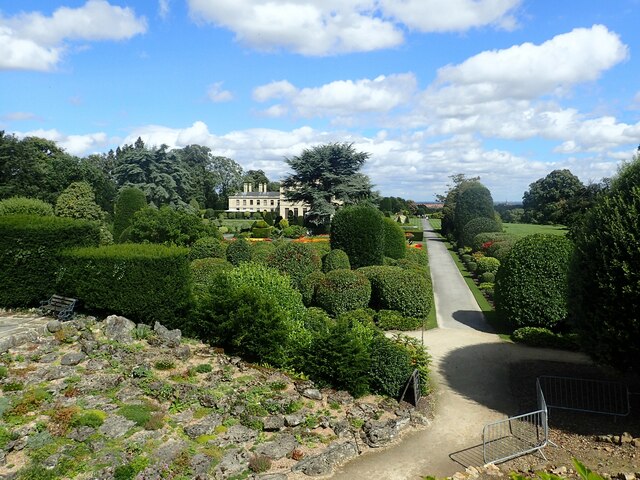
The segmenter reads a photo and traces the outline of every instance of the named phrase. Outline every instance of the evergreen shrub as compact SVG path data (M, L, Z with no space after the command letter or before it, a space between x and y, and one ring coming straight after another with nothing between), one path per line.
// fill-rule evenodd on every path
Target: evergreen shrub
M360 308L367 307L371 297L371 284L363 274L358 272L344 269L330 271L326 274L324 279L318 284L316 291L316 302L318 306L324 309L332 316L336 316L343 312Z
M218 258L223 259L226 255L226 246L222 241L215 237L202 237L195 241L190 250L189 259L192 260L206 258Z
M399 267L387 266L373 266L361 268L357 270L368 278L371 283L371 307L377 310L381 309L396 310L409 317L426 317L431 309L432 299L432 287L430 278Z
M95 201L95 194L90 184L85 181L71 183L58 197L55 206L55 216L96 221L102 221L105 217L105 213Z
M133 187L125 187L120 192L114 207L114 216L113 233L114 239L119 240L124 230L130 226L133 218L134 213L146 207L147 205L145 194L140 189Z
M393 398L398 398L402 392L413 371L412 360L410 355L406 349L382 335L376 335L371 343L370 350L369 387L372 392L383 395L387 395Z
M186 211L177 210L167 206L163 206L159 209L148 207L135 212L130 227L129 240L135 243L149 243L184 246L190 246L200 238L210 236L221 238L216 226L212 223L205 223L197 216Z
M282 231L282 235L287 238L291 238L293 239L302 237L306 234L306 230L303 226L297 225L293 225L284 227Z
M95 248L88 247L69 250L62 253L62 267L59 272L58 289L66 295L81 299L86 308L124 316L141 323L152 324L156 321L173 328L181 328L191 309L191 282L187 248L156 245L118 244L105 247Z
M424 321L422 318L406 317L399 312L394 310L379 310L375 316L375 321L378 327L383 330L396 330L407 331L420 329Z
M60 265L59 252L64 249L79 246L95 246L99 244L100 236L98 227L95 223L79 220L49 216L33 216L12 215L8 216L0 216L0 307L24 307L38 305L40 301L45 300L55 293L60 293L56 287L56 273Z
M466 265L467 270L471 273L475 273L477 270L478 266L477 262L473 261L469 261Z
M396 259L404 258L407 249L406 246L405 232L398 224L390 218L383 218L384 248L384 256Z
M486 272L480 275L480 281L483 283L494 283L495 281L495 273L490 272Z
M51 216L54 214L52 205L37 198L17 197L18 196L0 200L0 216L9 215L26 215L47 216Z
M526 326L537 326L552 329L567 319L567 298L569 261L573 248L572 241L560 236L536 234L522 238L515 244L507 258L497 272L495 286L495 304L498 315L515 328Z
M252 225L251 229L253 238L270 238L272 229L266 221L261 219L262 220L256 220Z
M477 235L481 233L492 232L501 232L502 228L493 218L481 217L476 217L468 222L463 228L462 237L462 245L472 247L474 246L474 240Z
M363 205L357 205L342 208L337 211L332 220L331 225L330 241L332 249L340 249L346 252L349 258L352 269L370 265L382 265L384 253L384 223L382 214L374 207Z
M301 283L306 276L315 271L320 270L322 265L321 258L315 250L307 244L292 242L288 242L277 246L274 252L268 259L268 264L282 273L289 275L294 286L299 289L301 288Z
M504 262L506 259L517 240L517 238L505 238L494 243L486 249L486 253L490 256L496 258L501 262Z
M563 335L558 333L555 333L548 329L543 327L522 327L514 331L511 336L512 340L516 342L535 347L554 348L568 350L579 350L578 337L574 334Z
M476 259L477 267L476 274L481 275L487 273L495 274L500 266L500 261L493 257L482 257Z
M517 238L510 234L502 232L484 232L476 235L471 243L470 247L474 252L483 250L483 246L489 242L494 243L511 239L517 240Z
M300 283L299 289L302 295L303 303L307 306L311 306L315 304L316 291L319 285L325 278L325 274L321 271L315 270L302 279Z
M248 241L243 237L239 237L228 245L226 252L226 259L233 265L237 266L244 262L250 262L252 257L252 251Z
M257 242L251 245L251 261L265 265L268 265L270 256L275 252L276 246L273 242L265 241Z
M233 265L224 259L220 258L210 258L194 259L190 264L190 270L195 294L200 294L207 289L217 276L221 275L224 271L232 269Z
M466 182L461 188L456 198L454 219L455 229L455 235L458 243L463 244L464 227L472 220L479 217L485 217L490 219L495 218L495 213L493 205L493 200L489 191L485 186L478 182Z
M351 267L348 255L343 250L337 249L331 249L323 258L323 271L326 273L333 270L342 269L350 269Z

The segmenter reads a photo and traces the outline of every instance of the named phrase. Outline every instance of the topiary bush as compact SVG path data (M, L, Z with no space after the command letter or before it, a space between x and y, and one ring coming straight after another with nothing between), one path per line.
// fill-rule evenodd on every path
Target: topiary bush
M152 243L169 245L190 246L199 238L211 236L221 238L216 226L211 223L204 223L197 215L165 206L159 209L148 207L135 212L130 227L129 240L135 243Z
M486 249L486 253L490 256L496 258L501 262L504 262L506 259L517 240L517 238L504 238L494 243Z
M316 292L319 285L325 278L325 274L319 270L315 270L306 276L300 283L299 290L302 295L303 302L306 306L310 306L315 305L316 301Z
M269 225L265 220L256 220L252 225L251 229L253 238L269 238L271 235L272 229Z
M145 194L140 189L133 187L125 187L120 192L114 207L114 216L113 233L114 239L119 240L124 230L130 226L133 219L133 215L138 211L144 209L147 205Z
M486 273L490 273L495 274L498 270L500 266L500 262L498 259L491 257L481 257L476 259L477 267L476 272L478 275L482 275Z
M475 273L477 270L478 266L477 262L473 261L469 261L466 265L467 270L471 273Z
M204 258L193 260L190 264L190 270L194 291L196 295L200 294L207 289L217 276L221 275L225 271L232 269L233 265L224 259L218 258Z
M189 314L191 307L191 281L187 249L157 245L120 244L97 248L79 248L65 251L61 254L62 266L58 274L58 287L59 292L82 300L86 308L124 316L141 323L152 324L156 321L173 328L183 328L182 322Z
M306 230L303 226L297 225L290 225L292 226L287 226L282 229L282 235L287 238L291 238L294 239L302 237L306 234Z
M376 325L383 330L396 330L407 331L420 329L425 319L412 317L406 317L399 312L394 310L381 310L375 314L375 319Z
M260 242L256 242L251 245L251 261L253 262L260 263L264 265L268 265L270 256L275 252L276 246L272 242L268 241L262 241Z
M218 258L223 259L226 255L226 249L224 243L216 237L202 237L195 241L190 250L189 259L193 260L205 258Z
M502 228L493 218L481 217L476 217L468 222L463 228L461 238L463 246L473 247L475 238L479 233L494 232L501 232Z
M9 216L0 216L0 307L24 307L38 305L40 301L47 299L56 292L56 273L60 265L59 252L65 249L77 246L97 246L101 238L96 223L50 216L33 216L11 215Z
M462 185L458 193L455 205L454 225L455 229L455 236L459 244L463 244L464 227L472 220L479 217L483 217L491 219L495 218L495 213L491 194L487 188L479 182L473 181Z
M336 316L343 312L360 308L366 307L369 303L371 296L371 284L363 274L354 271L343 269L330 271L326 274L324 279L318 285L316 291L316 302L318 306L324 309L332 316Z
M277 246L274 252L268 259L268 264L282 273L289 275L293 284L297 289L301 289L301 282L306 276L315 271L320 270L322 265L321 258L315 250L307 244L292 242L288 242Z
M346 252L349 258L352 269L370 265L382 265L384 253L384 223L382 214L374 207L363 205L357 205L342 208L337 211L332 220L331 225L330 241L332 249L340 249Z
M486 272L480 275L480 282L485 283L494 283L495 281L495 274L491 272Z
M430 278L399 267L387 266L374 266L362 268L358 270L368 278L371 283L371 307L377 310L381 309L396 310L409 317L426 317L431 309L432 301L432 287Z
M73 182L58 196L55 207L55 216L96 221L102 221L105 217L105 212L99 207L95 201L95 194L90 184L83 181L81 182Z
M351 269L348 255L342 250L338 249L333 249L328 252L323 258L323 271L326 273L333 270L342 269Z
M25 215L48 216L54 216L53 207L48 203L38 199L33 198L19 197L18 196L0 200L0 216L9 215Z
M567 319L567 297L569 260L573 250L572 241L560 236L536 234L522 238L515 244L507 258L497 272L495 286L495 304L498 315L515 328L526 326L538 326L552 329Z
M243 237L239 237L229 244L226 251L226 258L229 262L235 266L237 266L244 262L250 262L252 257L252 251L248 241Z
M640 237L640 156L636 155L632 162L623 166L612 182L609 191L600 197L594 206L571 232L576 244L575 256L572 261L570 279L570 311L573 321L580 332L581 340L587 352L596 359L624 370L640 371Z
M540 327L522 327L514 331L511 336L512 340L516 342L535 347L554 348L568 350L578 350L579 346L578 342L577 335L573 334L565 335L555 333L546 328Z
M369 384L371 392L396 398L400 396L413 371L412 358L406 349L387 338L382 335L376 335L371 343L370 350Z
M406 248L405 231L393 219L384 217L383 222L384 256L395 259L405 258Z

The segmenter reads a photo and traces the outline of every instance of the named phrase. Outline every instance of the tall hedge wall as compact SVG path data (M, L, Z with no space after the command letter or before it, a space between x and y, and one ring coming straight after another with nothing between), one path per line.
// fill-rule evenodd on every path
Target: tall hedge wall
M58 252L64 249L77 246L94 246L99 244L99 229L97 225L86 221L55 217L29 216L1 216L0 221L0 307L24 307L36 305L56 292L55 274L59 265Z
M69 250L62 253L62 267L59 273L58 291L80 299L87 308L125 316L135 321L151 324L156 320L168 326L181 328L181 319L187 315L190 307L190 274L187 248L147 244L121 244L98 248L81 248Z

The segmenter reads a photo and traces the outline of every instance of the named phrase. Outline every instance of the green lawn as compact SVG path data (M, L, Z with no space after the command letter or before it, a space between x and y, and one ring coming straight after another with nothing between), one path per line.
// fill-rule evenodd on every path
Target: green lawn
M436 231L440 231L441 227L442 220L440 219L429 219L429 221L431 225Z
M516 223L503 223L503 228L506 233L512 234L520 236L525 236L540 233L542 234L567 235L567 227L560 225L540 225Z

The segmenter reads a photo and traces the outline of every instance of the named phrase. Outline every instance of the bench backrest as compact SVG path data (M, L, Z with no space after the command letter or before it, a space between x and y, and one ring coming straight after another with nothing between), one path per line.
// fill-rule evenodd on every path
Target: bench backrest
M65 307L69 306L74 305L77 300L73 298L65 297L58 295L54 295L50 298L49 303L50 305L60 307Z

